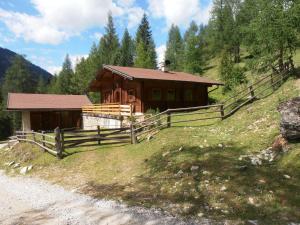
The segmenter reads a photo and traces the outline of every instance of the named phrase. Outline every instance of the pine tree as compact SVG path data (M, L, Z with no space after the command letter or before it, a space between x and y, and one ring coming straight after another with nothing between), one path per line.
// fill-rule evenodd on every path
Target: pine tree
M253 61L257 68L264 69L272 69L277 72L281 72L290 69L294 70L293 56L295 53L296 48L299 42L299 30L297 31L299 27L300 10L299 2L291 0L284 0L272 1L272 5L268 0L256 0L256 7L259 9L256 16L250 23L247 30L247 44L248 50L254 57Z
M134 62L134 66L137 67L154 69L157 67L156 62L157 57L155 49L155 46L150 27L146 14L144 14L136 34L136 54Z
M115 65L118 63L119 57L119 44L118 37L116 33L116 30L114 26L112 15L110 12L108 15L108 23L106 27L105 26L106 33L101 39L99 45L99 52L102 63L105 64Z
M72 83L71 81L74 74L72 67L72 64L68 54L67 54L63 63L61 72L59 73L57 82L58 92L62 94L72 94Z
M36 89L36 93L46 93L47 91L47 83L44 78L40 76L38 81Z
M27 64L23 56L18 55L13 59L12 64L6 72L5 74L4 81L2 88L2 90L3 102L7 102L7 95L9 92L22 93L32 93L35 91L36 87L36 83L37 83L33 76L29 71ZM12 116L11 116L13 131L20 129L21 125L21 116L20 112L14 112Z
M203 68L205 64L205 57L206 57L204 49L205 45L205 43L202 37L201 36L201 31L194 21L192 21L189 28L186 32L184 37L185 41L184 52L184 71L195 74L200 74L203 72Z
M170 70L177 71L181 71L183 68L183 59L184 47L183 40L180 33L178 26L172 25L169 31L167 44L166 47L165 59L170 60L171 64L170 65Z
M81 58L80 62L76 65L75 70L74 76L72 78L72 93L75 94L84 94L91 80L87 72L87 64L85 59L83 58ZM95 77L95 74L94 75Z
M129 33L127 29L125 29L122 40L121 45L120 52L119 65L122 66L133 66L133 65L134 45Z

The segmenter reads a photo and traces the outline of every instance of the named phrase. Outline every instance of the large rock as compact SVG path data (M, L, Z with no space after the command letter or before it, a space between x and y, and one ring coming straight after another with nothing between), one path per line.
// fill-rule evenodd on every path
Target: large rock
M282 103L279 105L278 110L281 114L280 130L283 137L289 140L300 140L300 97L296 97L286 102Z

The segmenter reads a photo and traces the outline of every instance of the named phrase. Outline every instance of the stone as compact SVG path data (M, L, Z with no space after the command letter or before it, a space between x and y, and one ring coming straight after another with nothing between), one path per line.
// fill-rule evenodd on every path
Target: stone
M189 169L193 172L199 170L199 166L193 166Z
M252 157L251 160L251 164L255 166L263 164L262 163L262 161L257 157Z
M16 168L20 167L20 163L15 163L17 164L14 164L13 168Z
M226 191L227 189L228 188L224 185L223 185L220 190L222 191Z
M181 146L178 150L178 152L182 151L183 150L183 146Z
M219 149L220 148L223 148L224 147L223 144L218 144Z
M11 165L15 164L15 161L12 161L8 163L8 166L13 166Z
M290 176L286 174L285 173L284 178L289 179L292 177Z
M180 176L184 174L185 173L181 170L179 170L176 175L176 176Z
M278 110L281 114L280 129L282 136L288 140L300 140L300 97L297 97L282 103L278 106Z
M203 171L203 173L202 171L203 175L209 175L211 173L208 171Z
M27 167L27 171L28 171L32 170L33 166L34 165L30 165Z
M253 205L255 204L254 198L250 197L249 196L248 201L249 203Z
M288 150L288 143L286 139L281 135L279 135L274 141L271 148L273 150L271 151L280 152L287 152Z
M170 154L170 151L166 151L168 152L164 152L162 155L162 157L165 157Z
M205 214L201 212L196 215L199 217L203 217L204 215Z
M28 168L26 167L22 167L20 170L20 174L24 175L28 172Z

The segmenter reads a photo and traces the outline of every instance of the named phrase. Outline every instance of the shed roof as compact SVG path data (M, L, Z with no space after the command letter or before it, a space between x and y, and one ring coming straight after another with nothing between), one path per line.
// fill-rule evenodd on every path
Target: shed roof
M7 106L7 110L77 110L81 109L83 105L92 104L86 95L67 95L45 94L38 94L16 93L8 93Z
M223 83L204 77L198 76L183 72L176 72L174 71L164 72L160 70L146 69L142 68L126 67L108 65L104 65L102 70L106 70L105 69L131 80L136 79L162 80L167 81L189 82L206 84L209 85L223 85ZM91 86L93 86L93 82L92 81Z

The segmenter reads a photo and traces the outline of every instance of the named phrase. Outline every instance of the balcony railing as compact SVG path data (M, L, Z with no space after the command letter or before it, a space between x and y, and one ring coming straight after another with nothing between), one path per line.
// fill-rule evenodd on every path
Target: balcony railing
M104 115L123 116L132 116L132 105L124 105L113 103L109 103L111 104L96 104L86 105L82 107L82 111L83 113L100 115Z

